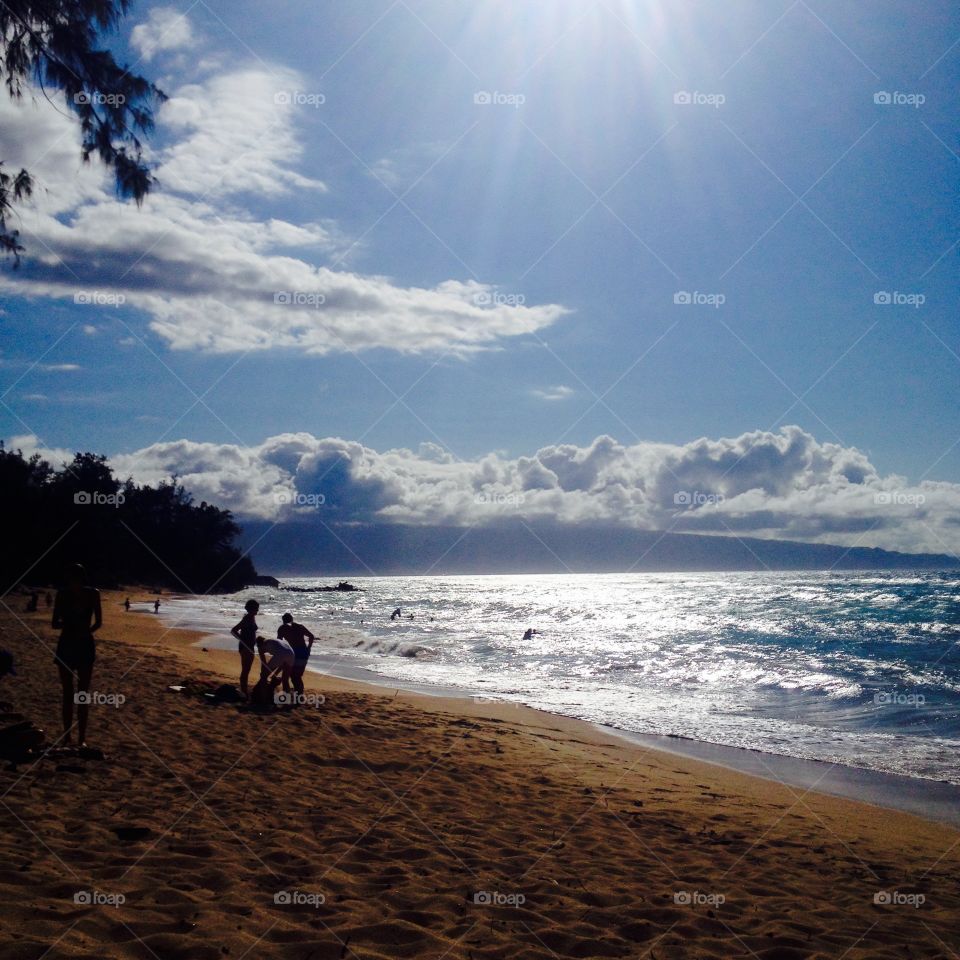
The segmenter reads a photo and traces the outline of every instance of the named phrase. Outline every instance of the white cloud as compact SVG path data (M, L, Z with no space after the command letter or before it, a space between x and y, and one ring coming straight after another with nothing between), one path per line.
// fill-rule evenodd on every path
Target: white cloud
M171 7L155 7L150 12L148 20L144 23L136 25L131 32L130 42L145 62L151 61L158 52L189 49L197 43L190 20L183 14Z
M564 385L557 385L552 387L540 388L534 388L530 390L531 395L539 399L547 401L557 401L566 399L573 395L574 390L568 386Z
M337 250L340 240L329 224L256 218L238 205L241 194L259 198L323 189L323 184L294 170L302 150L294 128L298 107L275 95L302 86L296 74L284 69L242 68L176 89L159 114L158 134L172 134L174 139L155 153L160 190L149 195L141 209L116 201L108 173L94 163L84 167L79 160L79 131L73 119L43 103L10 101L0 92L0 154L11 167L25 165L38 179L34 201L22 208L22 231L28 252L19 271L0 274L0 290L23 296L72 300L79 291L124 297L123 306L147 313L152 331L174 349L219 353L290 348L313 354L380 349L409 353L449 351L458 354L495 346L501 339L535 332L551 324L567 311L557 305L530 306L496 303L491 286L452 279L429 288L403 287L386 277L331 269L316 260Z
M276 520L318 516L308 500L322 495L321 520L466 525L517 519L788 539L913 551L954 552L960 521L960 485L926 481L915 485L898 476L881 477L861 451L819 441L796 426L774 432L758 431L720 440L701 439L682 445L643 443L626 446L605 435L584 447L568 444L547 446L530 455L511 458L495 453L460 462L436 444L381 452L341 438L318 438L306 433L278 435L251 447L182 440L158 444L111 459L119 475L153 483L176 474L194 495L235 511L239 516Z

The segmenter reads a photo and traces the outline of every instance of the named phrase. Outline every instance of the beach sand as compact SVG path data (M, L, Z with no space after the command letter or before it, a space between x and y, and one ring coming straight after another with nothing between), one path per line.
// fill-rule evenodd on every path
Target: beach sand
M509 705L435 698L314 676L309 687L326 698L322 706L261 715L231 705L211 706L167 687L185 681L236 680L237 656L190 647L197 635L170 629L157 617L122 611L122 594L107 594L93 687L99 695L126 700L92 707L89 742L107 752L104 760L63 757L0 773L0 801L5 829L0 837L0 960L55 960L66 957L213 958L540 958L574 957L677 958L944 958L960 956L960 832L909 815L812 793L619 741L584 724ZM59 734L59 695L47 612L23 614L21 597L8 597L0 621L0 644L14 651L20 675L0 681L0 696L55 737ZM146 828L133 840L123 828Z

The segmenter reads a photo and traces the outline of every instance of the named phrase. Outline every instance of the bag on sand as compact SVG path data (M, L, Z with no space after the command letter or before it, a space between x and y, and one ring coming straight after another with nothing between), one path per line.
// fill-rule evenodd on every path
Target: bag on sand
M233 686L229 684L221 684L214 692L205 694L208 701L214 703L239 703L244 701L243 695Z

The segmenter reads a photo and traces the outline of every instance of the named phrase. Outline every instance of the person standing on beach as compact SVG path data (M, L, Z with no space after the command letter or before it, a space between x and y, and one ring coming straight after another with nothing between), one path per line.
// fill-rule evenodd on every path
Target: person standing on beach
M259 605L256 600L250 599L246 603L244 608L246 612L242 620L231 629L231 634L238 640L241 662L240 685L241 691L245 698L248 694L248 679L250 670L257 654L256 648L258 640L257 631L256 615L259 610Z
M290 674L294 689L298 695L303 695L304 691L303 677L315 639L314 635L304 626L294 621L292 614L288 612L282 615L282 624L278 629L277 637L284 640L293 648L295 660Z
M82 565L76 564L68 568L65 586L57 591L52 614L52 627L61 630L54 659L58 668L62 690L62 715L65 745L70 745L72 738L74 696L74 674L77 682L78 745L82 748L85 744L89 705L88 701L95 655L94 633L102 626L102 611L99 591L86 585L86 574Z

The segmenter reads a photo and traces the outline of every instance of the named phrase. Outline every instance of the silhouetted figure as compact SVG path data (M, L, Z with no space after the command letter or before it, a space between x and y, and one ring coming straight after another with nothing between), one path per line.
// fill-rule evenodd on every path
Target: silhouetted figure
M303 677L315 639L314 635L304 626L295 622L291 613L285 613L282 617L282 624L278 630L277 636L287 642L293 650L295 659L290 675L295 691L302 695L304 691Z
M397 607L391 615L391 621L395 621L401 617L401 608Z
M74 695L74 675L76 674L77 692L86 696L77 696L78 746L85 746L89 704L89 693L95 656L94 634L102 626L102 611L99 591L86 585L86 574L82 565L76 564L68 568L65 585L57 592L53 608L52 627L61 630L55 656L62 687L62 716L64 731L64 743L70 746L72 738Z
M129 597L127 597L124 602L124 606L127 613L130 611L131 605Z
M248 696L248 682L249 672L256 656L256 648L258 640L262 639L257 636L258 627L256 621L256 615L259 609L259 604L256 600L250 599L246 603L244 608L246 612L242 620L231 629L231 634L239 641L239 650L241 661L240 686L243 695Z
M525 632L523 636L523 641L530 641L533 636L537 635L538 631L529 627Z
M31 595L26 607L26 612L36 612L38 609L39 595L35 590Z
M154 603L154 610L155 614L159 613L160 606L160 602L159 598L157 598Z
M290 693L290 677L295 661L294 650L286 640L280 638L267 640L258 636L257 643L262 666L260 679L258 686L265 681L269 682L279 675L282 681L284 692ZM270 654L270 660L266 660L266 654Z

